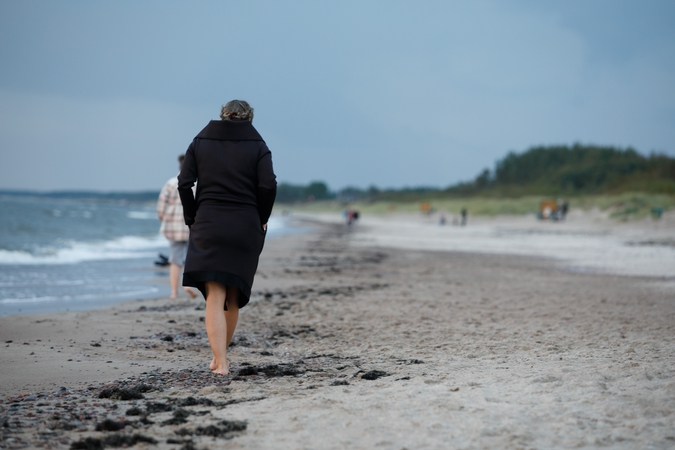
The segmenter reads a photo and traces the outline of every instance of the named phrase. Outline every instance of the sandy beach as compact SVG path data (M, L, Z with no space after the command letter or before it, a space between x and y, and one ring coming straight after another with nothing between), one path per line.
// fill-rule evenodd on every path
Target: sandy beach
M203 324L203 300L162 298L122 303L106 310L0 317L0 448L112 448L122 446L164 449L343 449L347 448L426 449L675 448L675 279L672 270L673 217L622 224L590 217L574 218L552 230L527 218L477 219L466 227L439 228L434 219L411 215L365 218L349 228L335 215L303 216L309 232L270 240L263 253L250 304L241 311L240 324L230 351L231 376L214 376L208 369L210 351ZM511 247L500 249L494 228L513 237ZM610 256L588 250L592 245L609 246ZM538 251L542 234L554 249ZM610 242L636 243L611 247Z

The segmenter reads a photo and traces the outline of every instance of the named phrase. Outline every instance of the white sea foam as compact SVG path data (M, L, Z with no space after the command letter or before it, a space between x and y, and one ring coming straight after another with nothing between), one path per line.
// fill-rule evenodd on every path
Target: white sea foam
M149 220L157 220L157 216L156 212L146 211L130 211L128 212L127 213L127 217L132 219Z
M58 296L41 296L43 297L21 298L14 298L0 299L0 305L15 304L21 304L42 303L51 302L55 301L60 300Z
M46 247L38 249L33 253L21 251L0 250L0 264L25 264L29 265L42 264L72 264L85 261L153 257L157 249L166 247L167 243L166 239L159 234L152 237L128 236L102 242L83 242L73 241L60 248Z
M155 256L157 251L166 248L168 244L166 239L162 235L158 234L152 237L128 236L102 242L83 242L73 241L59 247L46 247L38 248L33 252L4 250L0 249L0 265L27 265L50 264L73 264L86 261L120 259L137 258L151 258ZM273 217L268 221L268 236L282 235L287 228L284 219ZM138 214L138 218L146 218L145 214L154 214L149 212L133 211L127 214Z
M268 220L268 235L272 235L277 234L282 232L286 227L285 221L282 218L272 217Z
M30 280L28 281L18 281L0 282L0 288L10 287L11 288L16 288L29 287L34 286L38 284L44 287L57 287L78 286L82 286L86 284L86 280L52 280L47 283L41 282L37 282L34 280Z
M0 305L29 304L34 304L54 302L56 301L63 302L80 302L90 300L110 299L119 298L136 298L156 293L160 290L155 287L149 287L147 288L139 289L114 293L98 294L67 295L61 296L44 296L24 298L12 298L0 299Z

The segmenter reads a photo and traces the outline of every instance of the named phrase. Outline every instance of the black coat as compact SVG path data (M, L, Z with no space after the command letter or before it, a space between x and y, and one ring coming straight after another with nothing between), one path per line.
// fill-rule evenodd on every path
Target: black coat
M206 298L205 281L216 281L228 286L238 287L241 293L239 303L241 308L248 303L260 253L264 244L265 232L261 227L269 220L276 193L276 179L272 165L271 152L251 123L247 121L211 121L196 137L187 150L178 179L178 188L184 211L185 223L190 226L190 235L182 285L198 288ZM197 181L196 197L191 189Z

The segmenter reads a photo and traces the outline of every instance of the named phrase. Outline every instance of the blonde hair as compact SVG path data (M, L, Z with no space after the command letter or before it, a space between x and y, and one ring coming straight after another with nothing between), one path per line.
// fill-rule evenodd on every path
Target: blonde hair
M254 115L254 110L245 100L232 100L222 106L220 116L222 120L243 121L248 120L252 120Z

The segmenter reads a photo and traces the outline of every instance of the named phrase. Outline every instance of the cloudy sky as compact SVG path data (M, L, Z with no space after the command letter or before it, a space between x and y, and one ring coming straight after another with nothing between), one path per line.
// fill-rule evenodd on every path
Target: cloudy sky
M63 189L126 190L157 189L177 171L176 158L208 120L217 118L221 104L233 98L247 99L256 109L254 123L272 150L278 180L295 184L324 179L334 190L350 185L362 187L445 186L471 178L512 150L521 151L538 144L594 143L675 154L675 1L600 0L408 1L385 0L295 1L39 1L5 0L0 3L0 189L58 190Z

